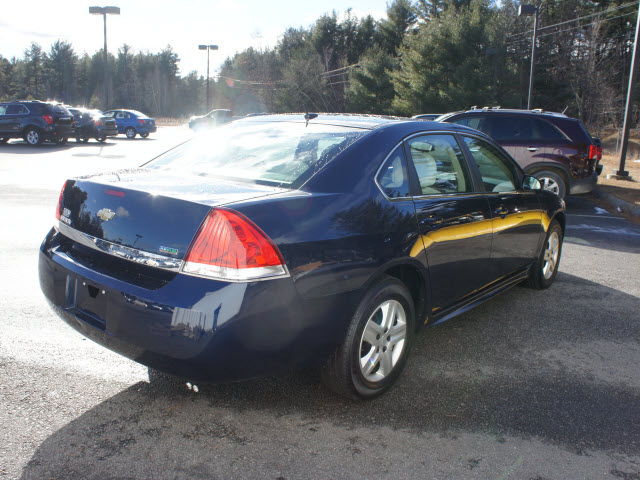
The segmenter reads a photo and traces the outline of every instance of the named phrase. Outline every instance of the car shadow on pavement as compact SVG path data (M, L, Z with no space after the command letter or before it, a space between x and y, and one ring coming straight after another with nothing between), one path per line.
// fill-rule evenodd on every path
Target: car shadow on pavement
M317 376L306 372L234 384L186 386L138 382L87 411L49 436L37 449L24 470L22 478L101 478L98 473L121 471L120 465L140 466L140 462L173 470L194 457L203 465L221 461L222 452L241 453L248 462L269 438L287 443L287 437L295 438L302 453L321 440L336 449L355 448L349 435L332 437L336 432L369 430L372 442L383 442L385 428L426 438L455 440L459 435L476 435L499 446L514 438L540 441L577 455L590 455L589 451L602 450L629 455L640 455L640 379L636 373L640 355L640 324L637 320L640 298L561 272L551 288L542 292L518 287L444 324L419 331L405 373L393 389L373 401L357 402L337 397L319 384Z
M63 145L59 145L52 143L46 142L40 145L33 146L23 141L18 142L10 142L0 146L0 152L3 153L27 155L57 152L68 150L74 147L75 143L68 142Z

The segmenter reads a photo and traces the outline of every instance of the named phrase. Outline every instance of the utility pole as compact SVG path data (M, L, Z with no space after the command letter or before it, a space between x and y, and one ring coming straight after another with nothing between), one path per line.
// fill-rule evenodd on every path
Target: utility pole
M534 72L535 60L536 46L537 28L539 11L538 7L531 5L520 5L519 10L519 16L534 16L534 24L532 42L531 62L530 69L529 87L527 109L531 111Z
M107 14L120 15L120 8L112 6L102 7L93 6L95 7L89 7L89 14L103 15L104 33L104 92L105 110L109 108L108 90L109 74L107 43L107 23L106 18Z
M207 114L210 110L210 103L209 80L209 54L210 50L218 50L218 45L199 45L199 50L207 50L207 72L206 87L207 109Z
M620 152L618 169L612 174L608 174L607 178L613 178L623 180L631 180L629 172L625 170L625 165L629 136L633 106L633 93L637 75L638 57L639 53L638 44L640 29L640 4L637 18L634 45L632 61L629 76L629 82L627 94L625 114L622 139Z

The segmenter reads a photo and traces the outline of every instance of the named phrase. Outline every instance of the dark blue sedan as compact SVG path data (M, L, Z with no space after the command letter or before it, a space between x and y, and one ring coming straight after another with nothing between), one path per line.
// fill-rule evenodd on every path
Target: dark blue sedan
M155 120L136 110L126 110L121 109L117 110L110 110L104 113L104 117L115 118L118 130L118 134L124 134L127 138L132 139L138 134L143 138L147 138L149 134L157 131Z
M535 178L526 176L509 155L484 134L459 125L376 117L300 114L251 117L225 125L170 151L137 169L66 180L60 195L56 225L45 238L39 256L39 274L42 291L60 317L85 336L148 367L196 381L235 381L313 365L321 366L323 381L335 391L352 398L369 398L384 392L400 375L418 328L447 320L523 281L538 290L550 286L557 274L565 225L564 202L543 189Z

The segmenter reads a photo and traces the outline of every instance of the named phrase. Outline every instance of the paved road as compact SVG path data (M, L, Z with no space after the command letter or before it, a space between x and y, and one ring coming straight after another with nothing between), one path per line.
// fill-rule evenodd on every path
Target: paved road
M153 140L110 140L107 145L31 148L17 143L0 147L0 426L0 479L171 479L234 478L285 479L414 478L435 479L640 479L640 228L577 197L568 201L570 215L560 273L553 287L544 293L518 287L458 318L420 333L405 374L394 389L374 402L356 403L332 396L308 372L233 385L172 388L147 384L145 369L84 339L49 312L36 281L36 251L51 224L60 186L68 175L136 165L189 136L185 128L161 128Z

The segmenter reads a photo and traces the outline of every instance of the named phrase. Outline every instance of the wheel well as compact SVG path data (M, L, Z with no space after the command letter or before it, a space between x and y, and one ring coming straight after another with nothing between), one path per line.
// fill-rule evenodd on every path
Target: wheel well
M552 218L558 221L561 227L564 236L566 222L566 218L564 213L563 212L559 212Z
M416 329L423 325L426 301L425 294L425 282L423 277L416 267L409 265L397 265L384 272L384 274L398 279L406 286L411 294L414 303L416 318Z

